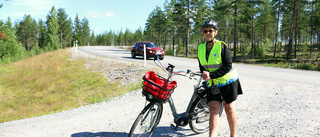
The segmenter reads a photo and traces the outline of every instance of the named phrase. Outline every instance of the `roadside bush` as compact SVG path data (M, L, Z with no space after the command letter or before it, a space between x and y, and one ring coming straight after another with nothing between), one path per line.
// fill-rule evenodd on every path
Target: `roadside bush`
M39 49L41 48L37 45L33 47L32 46L31 53L32 57L34 55L42 54L43 53L43 49Z
M251 51L251 46L248 44L243 45L241 47L241 52L242 50L241 55L246 58L247 57L250 55Z
M172 49L171 51L167 51L166 50L165 55L168 55L173 56L174 55L174 51Z
M2 37L0 40L0 65L7 64L21 59L24 58L25 54L25 49L16 41L16 37L14 31L11 29L7 27L1 27L0 25L0 30L5 37Z
M25 54L25 49L21 46L15 43L16 42L8 41L4 41L0 40L0 64L6 64L19 60L23 58Z
M273 52L274 50L274 44L271 40L267 39L266 41L268 42L264 43L263 41L263 44L265 47L267 51L269 51Z
M320 71L320 68L319 63L314 64L312 63L298 63L300 64L295 64L295 67L293 68L298 69L307 70Z
M261 59L265 59L266 52L265 48L265 44L260 44L262 45L258 45L255 49L256 49L255 52L256 50L255 54L257 58Z

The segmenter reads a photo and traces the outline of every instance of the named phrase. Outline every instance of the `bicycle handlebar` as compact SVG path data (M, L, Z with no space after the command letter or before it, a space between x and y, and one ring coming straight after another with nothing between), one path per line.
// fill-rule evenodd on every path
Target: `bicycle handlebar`
M168 62L168 67L164 67L161 62L158 56L159 55L155 55L154 59L154 63L163 70L169 75L169 78L168 79L173 76L176 75L185 76L190 78L191 79L195 76L202 76L202 73L200 72L192 72L192 70L188 69L187 68L187 72L186 72L182 70L178 71L174 71L172 70L176 67L175 66L169 63ZM155 60L156 60L156 58L158 62L157 64ZM189 76L186 75L190 74L189 75ZM183 73L185 74L180 74Z

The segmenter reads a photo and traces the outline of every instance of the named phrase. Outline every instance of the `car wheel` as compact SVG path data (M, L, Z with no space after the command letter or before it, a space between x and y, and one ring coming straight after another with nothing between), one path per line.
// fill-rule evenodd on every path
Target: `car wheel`
M135 56L136 56L134 52L132 50L131 55L132 56L130 57L135 58Z

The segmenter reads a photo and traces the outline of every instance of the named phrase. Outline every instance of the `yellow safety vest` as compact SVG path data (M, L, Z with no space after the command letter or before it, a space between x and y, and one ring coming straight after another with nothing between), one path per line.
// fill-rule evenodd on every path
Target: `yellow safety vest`
M198 56L200 63L207 71L212 72L216 71L217 70L221 67L223 66L221 56L221 41L216 41L215 45L213 47L210 52L208 59L208 62L206 59L206 43L198 45ZM209 80L207 83L207 86L211 88L212 82L216 85L214 86L221 87L227 85L235 81L239 78L238 74L235 68L233 66L232 68L228 73L221 77Z

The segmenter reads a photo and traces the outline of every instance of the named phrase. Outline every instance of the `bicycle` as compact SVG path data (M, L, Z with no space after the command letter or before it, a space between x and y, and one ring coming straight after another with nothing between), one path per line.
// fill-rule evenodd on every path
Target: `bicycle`
M202 74L198 72L192 72L191 70L174 72L173 70L175 66L169 63L168 62L168 67L164 68L157 55L154 60L154 63L168 74L168 78L166 79L156 74L157 77L167 84L171 82L171 78L176 75L185 76L191 79L197 80L196 76L199 76L198 82L194 87L194 91L192 95L187 108L185 112L178 114L175 107L174 102L171 95L176 87L168 90L156 84L152 83L153 88L159 88L155 90L157 94L151 92L148 88L151 85L144 85L148 82L146 78L147 73L143 78L144 80L142 93L146 98L146 104L144 108L138 116L132 126L129 133L128 137L137 136L146 136L150 137L153 133L160 121L162 115L163 109L163 104L168 102L171 109L172 114L174 118L174 122L176 125L172 124L169 126L176 132L179 126L185 126L189 124L189 126L193 132L199 134L207 132L209 129L209 118L210 114L209 109L207 102L205 89L206 81L202 82ZM223 109L222 105L219 116L221 116ZM155 60L159 60L157 64Z

